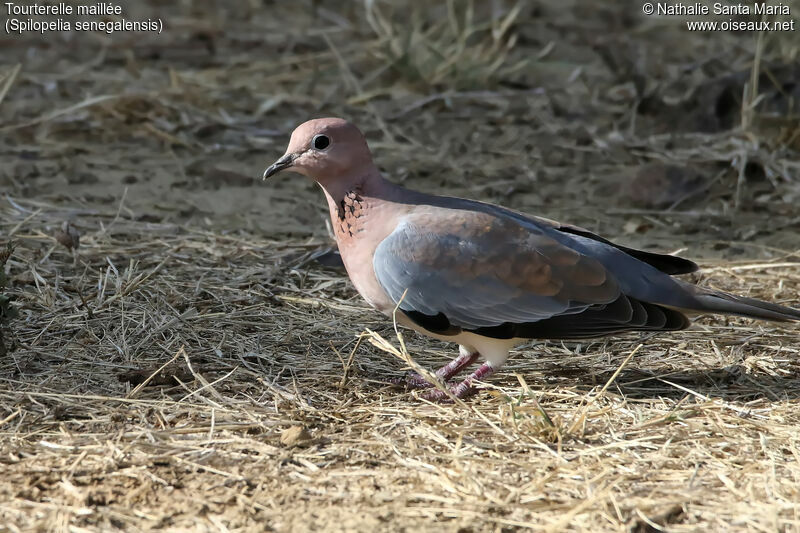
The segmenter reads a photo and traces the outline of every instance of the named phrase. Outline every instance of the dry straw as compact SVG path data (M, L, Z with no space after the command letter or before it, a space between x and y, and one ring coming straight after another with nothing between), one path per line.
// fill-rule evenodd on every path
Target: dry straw
M453 355L453 348L412 335L409 339L363 305L339 273L308 263L317 245L269 241L244 233L228 235L132 221L113 213L86 213L72 223L83 233L75 257L49 234L69 213L52 205L14 199L3 208L3 230L14 230L19 247L9 264L21 317L11 325L17 348L3 361L0 422L4 478L0 508L4 521L30 528L69 523L91 528L173 528L242 527L365 529L397 520L412 528L438 523L448 531L464 527L602 530L641 529L691 530L732 526L757 529L796 528L800 432L798 347L793 327L731 319L703 319L690 331L644 339L634 336L579 345L544 344L523 349L474 399L454 405L433 405L385 384L408 368L424 373ZM714 266L706 283L777 301L792 299L800 287L800 270L790 254L771 262Z

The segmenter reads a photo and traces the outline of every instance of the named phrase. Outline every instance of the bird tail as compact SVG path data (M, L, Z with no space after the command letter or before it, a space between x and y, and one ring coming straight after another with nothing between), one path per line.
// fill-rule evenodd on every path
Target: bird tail
M695 304L685 310L689 311L718 313L779 322L800 321L800 310L756 299L729 294L724 292L697 287L688 283L682 282L687 290L694 296Z

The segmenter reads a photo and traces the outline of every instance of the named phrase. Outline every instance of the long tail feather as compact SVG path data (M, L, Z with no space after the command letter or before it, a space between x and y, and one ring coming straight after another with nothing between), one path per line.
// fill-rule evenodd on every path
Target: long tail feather
M709 290L686 284L691 290L698 305L692 308L692 311L719 313L773 321L800 321L800 310L752 298L733 295L719 291Z

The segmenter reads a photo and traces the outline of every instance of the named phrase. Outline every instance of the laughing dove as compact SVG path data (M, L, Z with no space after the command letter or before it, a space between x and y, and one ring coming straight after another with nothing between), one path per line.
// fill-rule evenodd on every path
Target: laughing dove
M688 313L720 313L776 321L800 320L800 310L702 288L672 277L698 270L690 260L622 247L586 230L477 201L431 195L402 188L384 179L372 160L365 138L355 126L337 117L307 121L294 130L286 153L263 172L265 179L287 168L314 179L324 191L341 256L353 285L369 304L389 316L397 309L397 322L431 337L460 344L459 356L436 372L445 381L481 357L486 361L474 372L450 390L459 398L474 393L473 382L491 375L504 364L511 348L530 339L582 339L630 331L673 331L689 327ZM442 400L446 396L434 388L427 397ZM417 377L408 384L424 386Z

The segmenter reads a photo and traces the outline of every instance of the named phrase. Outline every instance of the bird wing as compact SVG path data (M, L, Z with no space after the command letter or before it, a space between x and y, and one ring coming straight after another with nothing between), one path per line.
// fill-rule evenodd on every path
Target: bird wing
M677 275L695 272L700 268L697 264L689 260L676 256L651 252L632 248L617 244L604 238L581 227L562 223L541 217L526 217L529 221L550 226L561 232L579 236L613 247L639 260L652 266L662 272L671 275Z
M407 215L377 247L373 259L374 272L379 283L399 308L416 321L427 319L422 325L434 330L451 326L472 330L510 324L529 324L558 316L578 314L590 308L615 302L621 295L618 283L601 262L551 238L548 227L529 224L523 225L511 217L463 209L446 209L435 207Z

